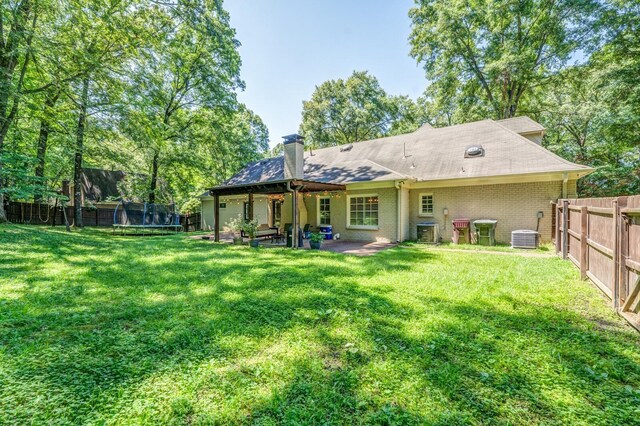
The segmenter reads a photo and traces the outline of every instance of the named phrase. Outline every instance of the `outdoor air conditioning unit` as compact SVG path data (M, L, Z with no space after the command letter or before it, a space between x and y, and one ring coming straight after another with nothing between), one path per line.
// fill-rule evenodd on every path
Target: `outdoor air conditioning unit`
M417 224L417 241L421 243L433 244L437 244L439 241L439 225L435 222L425 222Z
M513 248L517 248L534 249L538 248L539 240L539 233L535 231L531 230L516 230L512 231L511 238L511 244Z

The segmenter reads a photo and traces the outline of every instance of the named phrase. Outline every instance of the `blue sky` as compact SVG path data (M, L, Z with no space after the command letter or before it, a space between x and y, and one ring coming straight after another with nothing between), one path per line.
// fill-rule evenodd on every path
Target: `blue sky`
M410 31L409 9L413 6L413 0L318 0L314 1L274 0L226 0L225 5L231 16L231 25L237 30L237 38L242 44L240 51L243 63L241 75L246 84L246 90L239 94L239 99L260 116L269 129L272 146L281 141L281 136L297 132L301 118L302 100L309 100L316 86L329 79L346 78L355 70L367 70L379 79L382 87L392 95L408 95L415 99L423 92L427 82L423 71L409 55L408 35Z

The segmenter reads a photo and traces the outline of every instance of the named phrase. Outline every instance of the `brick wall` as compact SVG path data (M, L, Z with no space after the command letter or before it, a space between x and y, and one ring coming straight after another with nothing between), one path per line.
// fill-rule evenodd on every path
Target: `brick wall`
M500 242L510 243L510 231L517 229L536 229L536 212L541 211L545 214L540 223L540 230L543 241L549 241L551 237L551 201L561 197L562 181L542 182L407 190L403 188L401 202L405 217L402 223L402 239L416 239L416 223L428 220L436 220L440 225L440 231L444 241L452 238L451 219L465 217L470 219L489 218L498 219L497 238ZM394 187L374 190L350 190L331 196L331 222L334 233L340 233L341 237L346 240L390 242L397 240L397 191ZM360 194L379 195L379 226L376 230L354 229L347 226L347 196ZM318 224L317 213L318 198L313 194L300 196L301 227L308 223L315 228ZM221 225L242 212L242 202L247 198L239 197L221 198L221 202L227 202L227 209L220 209ZM254 215L260 223L270 223L270 204L267 197L256 195L254 199ZM419 212L419 197L420 193L432 193L434 197L434 217L420 217ZM213 200L203 200L202 207L203 229L213 229ZM282 224L291 223L291 196L286 193L282 211ZM569 181L567 185L568 197L573 196L576 192L576 181ZM442 212L445 206L450 211L446 221Z
M357 241L378 241L385 242L396 241L397 225L396 189L392 188L383 188L385 189L365 190L350 190L332 195L330 205L330 216L334 234L340 233L341 239ZM356 229L347 225L347 201L349 195L377 195L379 199L379 223L377 229ZM318 224L318 219L317 215L318 209L318 195L322 196L324 194L310 194L310 196L304 196L304 202L307 213L307 222L302 223L310 223L315 229Z
M282 206L281 221L282 225L289 223L293 223L292 196L290 193L284 195L284 202ZM303 194L298 194L299 217L300 219L300 228L303 228L306 223L308 223L308 212L306 204L303 200L305 198Z
M416 224L423 221L433 220L439 223L441 236L445 240L451 240L452 236L451 220L455 218L481 219L497 219L496 237L499 242L508 243L511 237L511 231L518 229L536 229L536 212L541 211L545 214L539 223L542 241L550 241L552 232L551 227L551 201L557 200L562 194L562 181L554 182L541 182L458 187L425 189L415 189L410 191L410 222L412 239L417 238ZM419 216L419 198L421 193L433 193L434 215L430 217ZM569 182L568 192L575 191L575 182ZM448 209L449 214L445 222L443 211L444 207Z
M219 210L220 218L221 230L227 231L225 224L233 218L243 214L243 203L248 200L246 196L235 196L233 197L220 197L220 203L226 203L226 207ZM254 218L261 224L270 222L270 205L266 196L258 195L254 195ZM214 199L202 199L202 230L214 230Z

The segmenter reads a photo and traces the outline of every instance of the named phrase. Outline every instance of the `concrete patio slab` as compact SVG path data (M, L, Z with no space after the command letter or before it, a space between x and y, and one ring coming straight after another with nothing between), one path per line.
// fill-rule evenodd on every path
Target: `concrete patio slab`
M327 251L344 254L359 256L369 256L397 245L396 243L371 242L359 241L327 240L323 240L321 246L321 251ZM260 240L260 246L267 248L282 248L286 247L285 243L271 243L271 239ZM232 243L233 239L232 235L228 233L220 233L220 242L225 243ZM188 238L197 239L203 239L203 237L208 237L208 240L213 242L214 234L191 236ZM310 250L308 240L304 240L304 246L300 249Z

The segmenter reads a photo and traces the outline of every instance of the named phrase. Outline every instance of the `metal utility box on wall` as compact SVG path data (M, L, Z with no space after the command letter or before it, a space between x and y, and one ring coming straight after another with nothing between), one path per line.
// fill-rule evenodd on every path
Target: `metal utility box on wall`
M439 243L439 227L438 223L434 222L423 222L417 224L417 241L421 243L434 244Z
M517 248L534 249L538 248L539 242L539 233L535 231L531 230L516 230L511 232L511 244L513 248Z
M481 245L485 245L494 246L496 242L495 239L495 229L498 221L489 219L482 219L480 220L475 220L473 223L475 230L477 244Z

